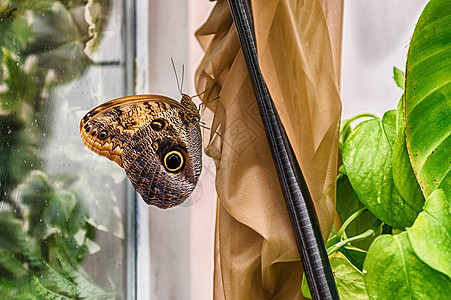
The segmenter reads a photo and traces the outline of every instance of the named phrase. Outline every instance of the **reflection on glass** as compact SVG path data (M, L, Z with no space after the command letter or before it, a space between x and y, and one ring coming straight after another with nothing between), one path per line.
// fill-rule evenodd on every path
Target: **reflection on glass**
M81 116L98 103L124 94L124 73L121 29L123 17L121 8L115 0L0 0L0 175L0 298L47 299L107 299L124 297L124 240L123 217L125 209L125 199L116 199L116 195L125 195L122 171L85 150L79 136L78 126Z

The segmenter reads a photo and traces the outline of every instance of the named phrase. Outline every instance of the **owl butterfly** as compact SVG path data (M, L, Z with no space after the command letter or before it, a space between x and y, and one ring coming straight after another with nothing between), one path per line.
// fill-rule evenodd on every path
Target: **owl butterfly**
M159 95L136 95L116 99L103 103L90 111L80 120L80 130L82 141L90 150L115 162L124 169L133 186L147 204L154 205L160 208L169 208L180 204L187 199L194 189L200 176L202 156L201 147L200 117L198 109L188 95L182 94L181 102Z

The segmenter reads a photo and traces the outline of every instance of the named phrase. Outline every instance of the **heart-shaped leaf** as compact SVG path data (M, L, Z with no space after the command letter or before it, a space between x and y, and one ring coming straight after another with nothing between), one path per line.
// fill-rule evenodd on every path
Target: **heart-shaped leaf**
M335 281L340 298L341 299L369 299L366 291L365 286L364 280L362 272L358 269L340 252L336 252L329 257L331 267L333 271ZM312 299L311 296L306 279L305 273L304 272L302 281L301 290L303 296L309 299Z
M395 186L393 178L393 146L397 137L396 122L397 114L394 109L385 113L382 119L374 119L365 121L356 126L344 143L342 156L343 164L350 182L358 197L363 204L377 217L384 222L391 226L399 229L403 229L407 226L411 226L418 214L422 209L423 202L418 203L410 201L412 199L403 199Z
M408 234L412 247L419 258L433 268L447 275L451 279L451 204L449 199L441 189L433 191L425 204L424 211L420 213L413 226L407 229Z
M340 297L340 299L369 299L367 293L365 289L365 285L363 275L361 271L357 269L354 265L350 263L346 257L340 252L337 252L332 255L329 258L332 270L333 270L335 280Z
M416 208L416 210L421 211L423 205L425 200L419 184L415 177L409 157L405 139L404 122L405 122L403 108L402 100L398 102L397 113L397 136L393 148L393 179L395 186L402 198L409 202L411 206Z
M451 292L451 280L446 276L430 267L418 258L411 246L406 231L396 236L388 235L379 236L373 243L368 252L364 265L364 275L367 293L371 299L448 299Z
M348 176L343 176L337 180L336 209L341 221L343 223L355 212L365 206L360 202L358 197L349 182ZM371 227L377 219L370 211L366 211L350 223L346 229L346 234L350 237L355 236L365 231ZM375 237L372 237L367 239L353 243L354 246L367 250ZM345 250L341 249L341 250L352 263L358 267L361 265L356 263L348 254Z
M405 78L404 74L401 70L396 67L393 67L393 78L395 81L398 87L399 87L404 90L405 88Z

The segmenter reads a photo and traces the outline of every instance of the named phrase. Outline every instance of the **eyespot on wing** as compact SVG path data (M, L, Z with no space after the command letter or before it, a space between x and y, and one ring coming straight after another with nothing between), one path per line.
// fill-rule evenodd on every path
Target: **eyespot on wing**
M135 189L142 197L147 204L156 206L163 209L172 207L181 204L190 196L198 181L201 170L201 143L200 130L188 125L180 136L172 136L163 130L160 135L156 135L149 123L135 133L124 150L123 157L123 166L127 175ZM187 138L186 135L192 136L192 140L196 143L186 142ZM153 146L158 138L158 147ZM133 149L141 149L137 152Z

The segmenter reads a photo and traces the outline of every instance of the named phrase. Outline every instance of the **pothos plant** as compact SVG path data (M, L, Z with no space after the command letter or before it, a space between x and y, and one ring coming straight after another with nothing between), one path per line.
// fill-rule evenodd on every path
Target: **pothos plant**
M451 47L451 6L448 0L431 0L425 8L415 28L408 53L405 73L394 67L394 80L403 92L396 109L387 111L381 118L371 114L363 114L343 122L339 142L342 163L337 180L337 211L342 223L341 229L333 230L326 246L334 276L341 299L447 299L451 293ZM304 296L311 298L304 278L302 288ZM370 118L352 128L350 124L363 117Z

